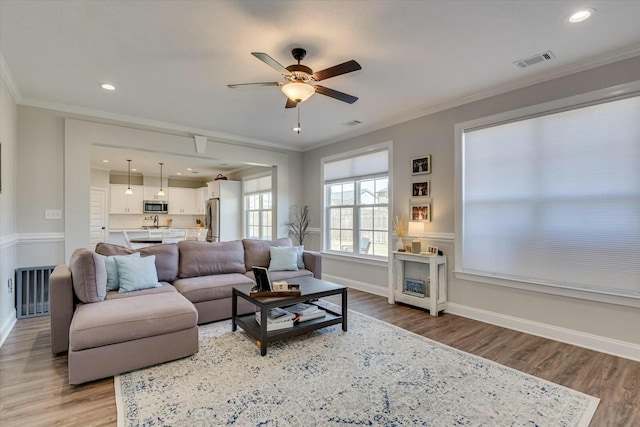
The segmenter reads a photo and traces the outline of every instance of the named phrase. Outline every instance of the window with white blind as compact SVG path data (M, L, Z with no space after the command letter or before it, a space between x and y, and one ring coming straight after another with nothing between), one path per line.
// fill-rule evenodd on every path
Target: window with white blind
M272 239L272 207L271 174L262 176L243 178L243 185L244 207L245 220L244 233L245 238L254 239L268 240Z
M388 257L389 209L389 179L388 175L389 153L388 149L378 149L378 151L363 151L357 154L351 153L348 157L327 159L323 159L324 199L324 250L330 252L350 253L355 255L369 257Z
M456 263L458 272L481 276L616 296L631 300L640 299L640 96L636 93L625 98L594 101L585 104L496 123L486 123L466 128L460 126L458 202L461 209L457 219Z

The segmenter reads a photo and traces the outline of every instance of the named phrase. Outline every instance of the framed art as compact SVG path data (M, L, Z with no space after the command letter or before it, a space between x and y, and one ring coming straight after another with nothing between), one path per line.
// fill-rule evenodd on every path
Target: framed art
M431 173L431 155L427 155L419 157L413 158L411 160L412 175L416 175L427 174Z
M424 181L420 182L416 182L412 183L412 197L430 197L430 181Z
M423 253L429 256L437 256L438 254L438 247L429 245L428 247L427 245L426 251Z
M425 286L424 281L410 278L405 278L404 288L403 289L403 293L414 296L422 297L426 297L426 290Z
M410 205L410 215L411 213L410 221L414 221L431 222L431 204L421 204L417 205Z

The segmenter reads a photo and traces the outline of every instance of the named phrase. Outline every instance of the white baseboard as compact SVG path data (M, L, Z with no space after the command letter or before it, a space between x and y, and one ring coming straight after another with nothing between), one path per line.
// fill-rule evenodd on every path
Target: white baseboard
M0 347L2 346L15 325L17 320L17 314L15 308L5 321L0 329Z
M640 345L591 334L515 317L484 310L454 303L448 302L446 312L464 317L526 333L609 354L640 362Z
M343 278L343 277L326 274L322 273L322 279L325 280L346 286L350 288L377 295L382 296L386 298L388 293L387 287L383 287L372 285L368 283Z

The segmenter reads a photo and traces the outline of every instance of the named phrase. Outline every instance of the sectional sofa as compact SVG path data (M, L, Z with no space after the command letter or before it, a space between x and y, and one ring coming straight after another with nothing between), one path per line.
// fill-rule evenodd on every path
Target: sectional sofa
M56 266L50 278L51 345L53 354L68 352L69 384L77 384L188 356L198 351L198 325L231 317L231 297L233 285L254 282L252 266L275 267L270 255L276 250L290 253L291 239L283 238L271 241L251 240L220 242L183 241L178 243L152 246L137 250L106 243L98 244L95 251L80 248L74 252L68 264ZM286 270L270 271L271 280L284 280L304 276L321 277L321 256L318 252L303 251L299 247L296 268L286 265ZM123 292L125 287L150 274L156 274L157 282L150 287ZM238 302L238 314L247 314L256 308L243 300ZM112 286L114 272L120 274L120 289L107 291L107 278Z

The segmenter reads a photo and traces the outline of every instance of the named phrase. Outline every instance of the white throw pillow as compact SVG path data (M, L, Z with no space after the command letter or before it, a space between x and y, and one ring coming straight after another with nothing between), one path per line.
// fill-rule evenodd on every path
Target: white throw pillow
M305 267L303 259L304 246L294 246L295 249L296 247L297 253L297 263L298 269L304 269Z
M291 246L275 247L273 245L270 249L270 256L271 258L269 267L269 271L298 270L298 252L296 248Z

